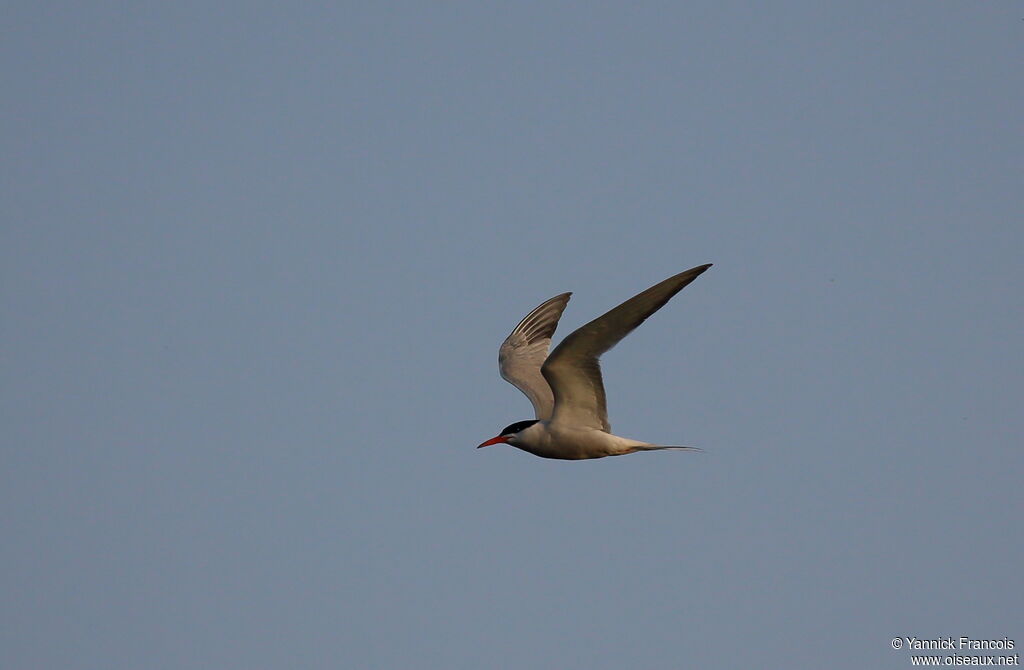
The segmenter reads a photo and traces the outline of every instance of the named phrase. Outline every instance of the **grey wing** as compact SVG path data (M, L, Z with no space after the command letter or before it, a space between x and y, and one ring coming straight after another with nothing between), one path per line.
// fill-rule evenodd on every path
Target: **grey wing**
M553 391L554 401L552 421L576 426L598 428L610 433L605 394L599 362L599 358L712 265L708 264L696 267L662 281L581 327L565 338L544 362L541 371Z
M502 377L517 388L528 397L533 405L537 420L547 420L551 418L554 404L552 390L541 373L541 367L547 356L551 340L561 316L572 293L563 293L546 301L534 309L519 323L502 344L499 350L499 371Z

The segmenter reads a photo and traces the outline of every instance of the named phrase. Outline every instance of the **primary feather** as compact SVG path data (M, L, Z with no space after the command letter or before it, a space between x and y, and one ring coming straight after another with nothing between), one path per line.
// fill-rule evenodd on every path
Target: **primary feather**
M548 354L550 342L572 293L563 293L544 302L529 313L516 327L504 341L499 350L499 371L501 376L527 396L533 404L537 420L547 420L552 417L554 400L551 388L541 373L541 367Z

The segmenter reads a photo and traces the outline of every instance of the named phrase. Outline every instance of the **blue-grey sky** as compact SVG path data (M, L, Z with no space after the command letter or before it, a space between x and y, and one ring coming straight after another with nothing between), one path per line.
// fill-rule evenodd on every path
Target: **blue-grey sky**
M4 8L0 265L0 426L0 666L13 669L162 668L909 668L909 653L890 648L893 636L1023 638L1021 263L1024 205L1021 74L1024 9L1015 2L740 3L675 3L10 3ZM559 336L668 275L708 261L716 265L604 358L610 415L616 433L649 441L701 445L706 454L655 453L585 462L546 461L508 447L473 448L508 423L532 416L528 401L496 375L496 347L528 309L562 291L574 291Z

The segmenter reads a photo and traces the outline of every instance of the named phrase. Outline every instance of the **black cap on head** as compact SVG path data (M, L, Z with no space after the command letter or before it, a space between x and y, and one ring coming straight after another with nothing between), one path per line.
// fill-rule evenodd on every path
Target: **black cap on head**
M511 435L519 432L529 427L538 422L538 420L525 420L511 424L502 430L500 434L502 436Z

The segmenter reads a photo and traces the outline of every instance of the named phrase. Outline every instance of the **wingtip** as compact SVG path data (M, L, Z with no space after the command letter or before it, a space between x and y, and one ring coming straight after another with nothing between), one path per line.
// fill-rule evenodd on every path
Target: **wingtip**
M709 263L700 265L690 269L682 273L683 276L687 276L691 278L691 280L694 279L702 274L712 267L713 263Z
M707 263L708 264L699 265L684 271L665 281L670 281L678 279L686 279L688 283L696 278L712 267L713 264Z

